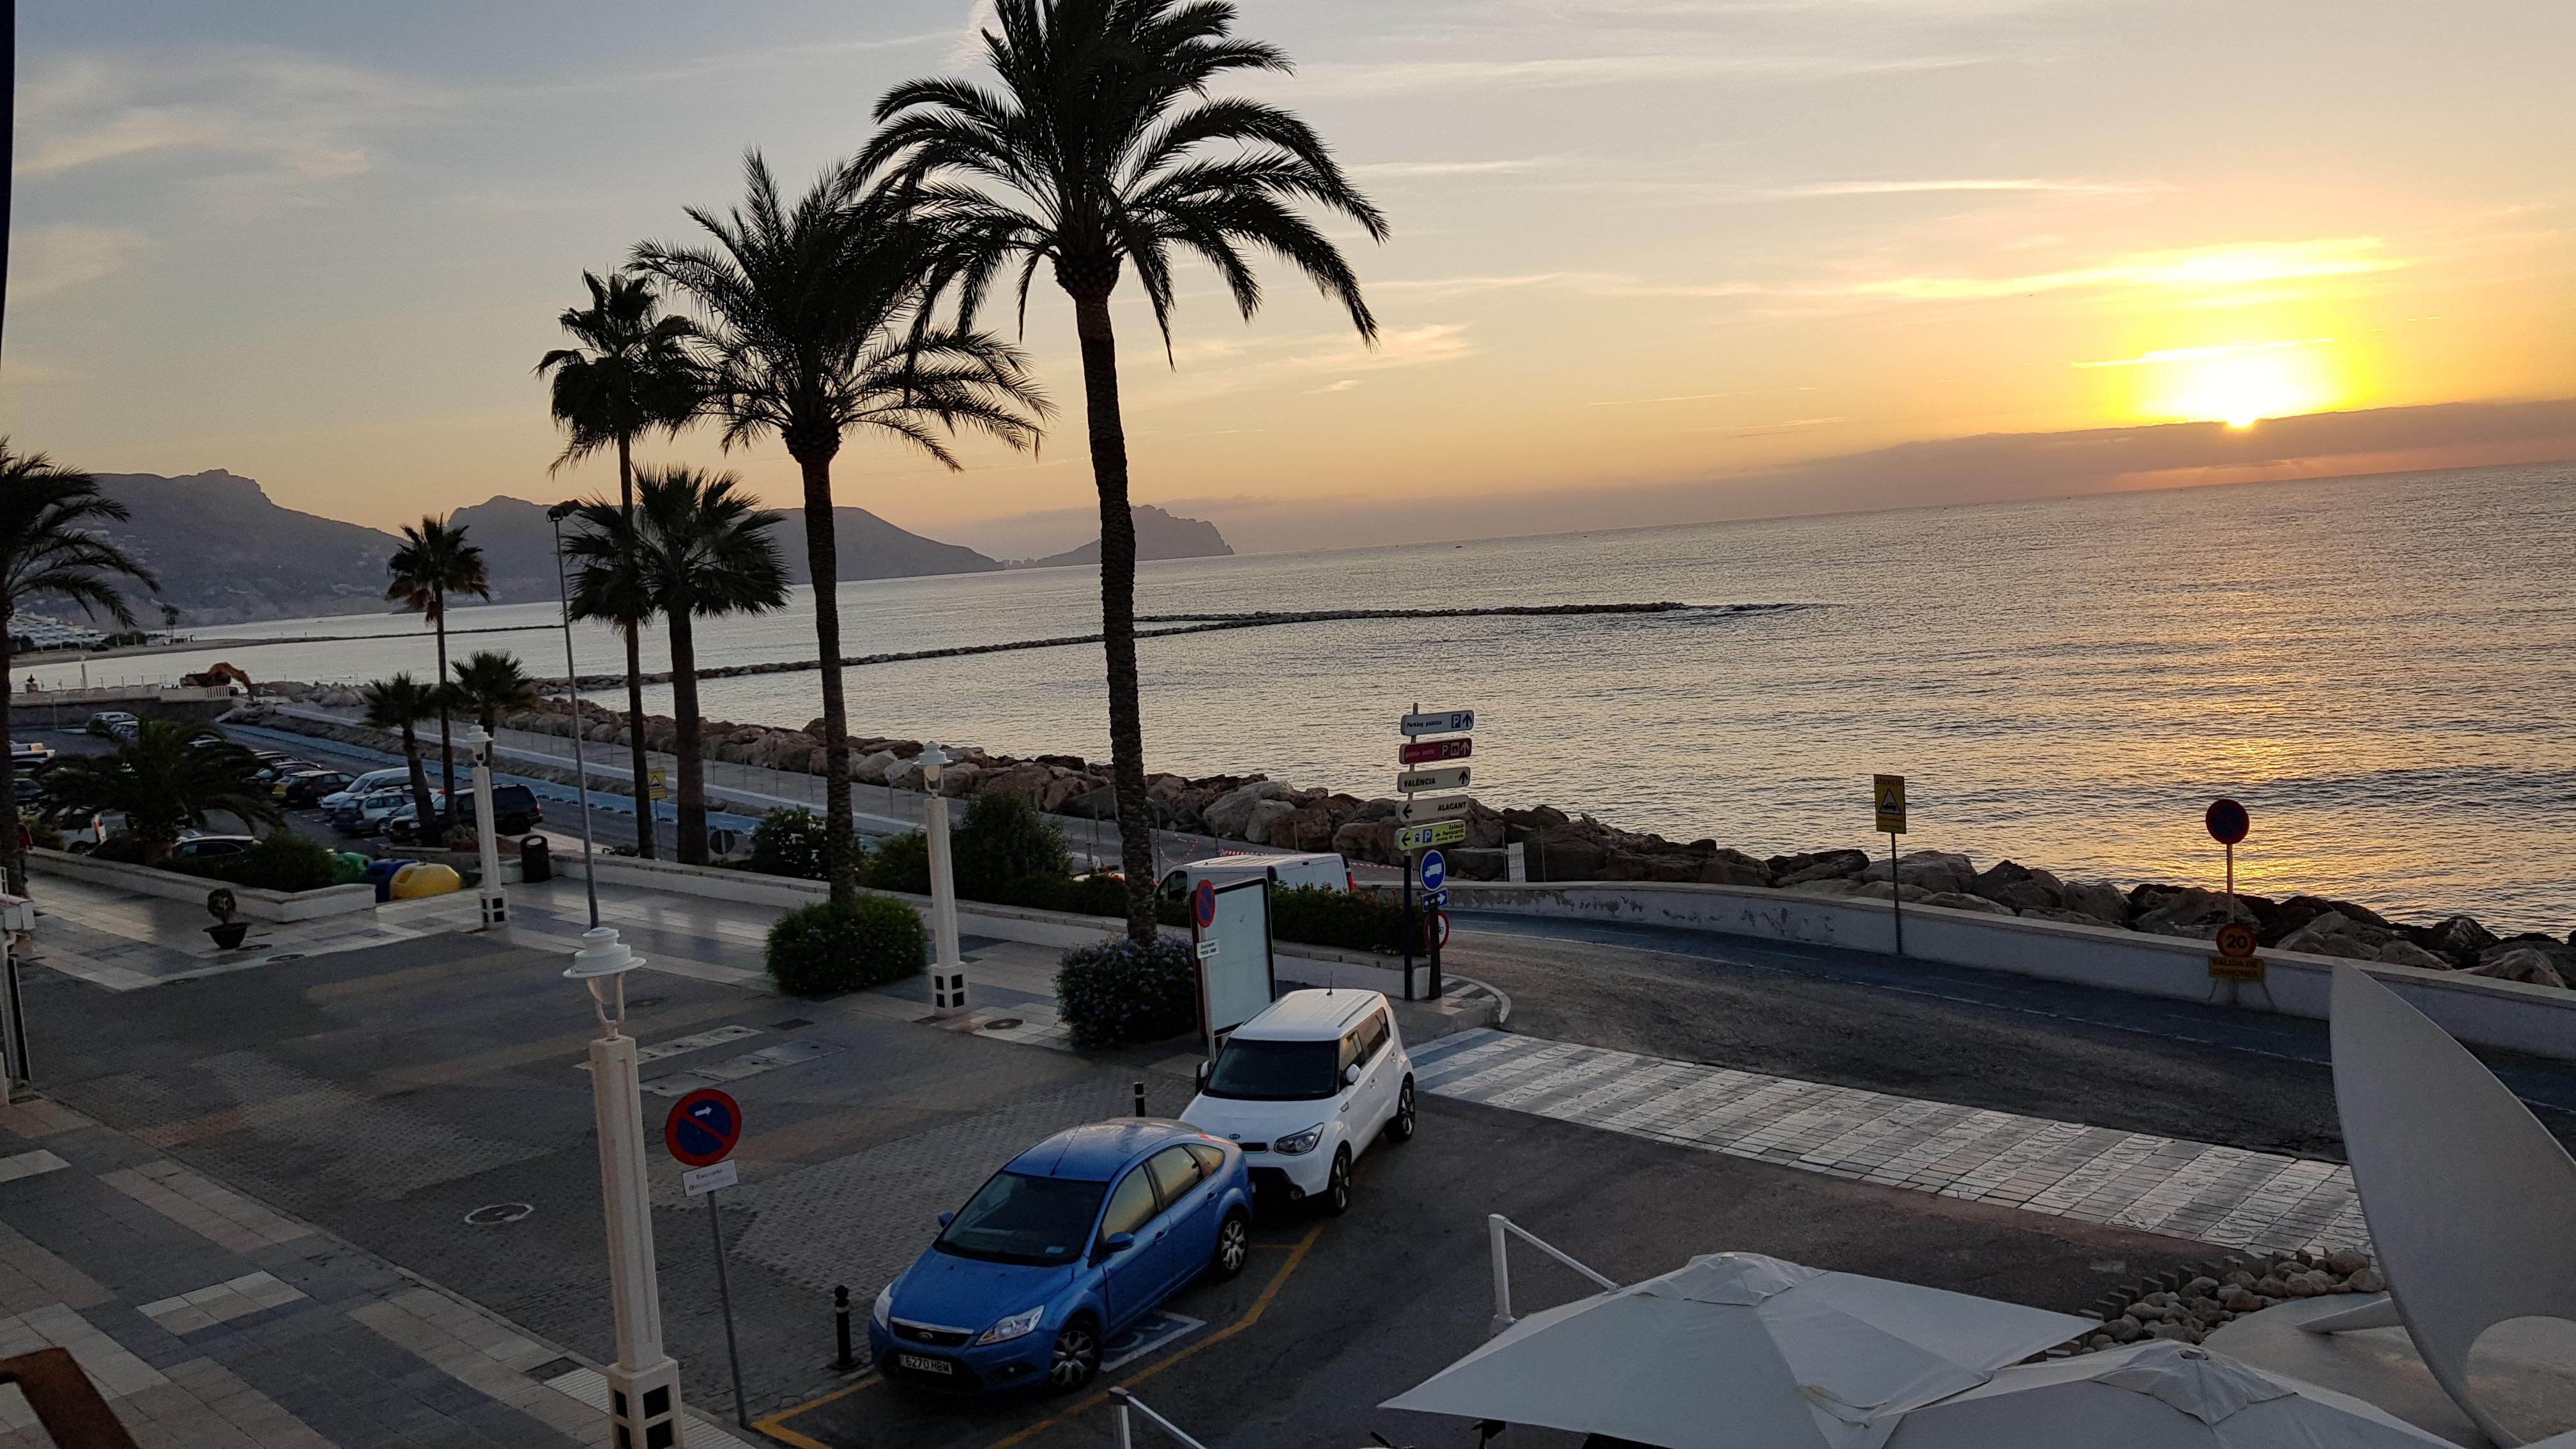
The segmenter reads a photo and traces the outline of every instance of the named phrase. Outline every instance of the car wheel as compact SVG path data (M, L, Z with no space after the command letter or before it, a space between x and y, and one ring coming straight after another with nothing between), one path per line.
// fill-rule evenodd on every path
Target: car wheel
M1409 1077L1403 1082L1395 1113L1386 1130L1386 1134L1391 1142L1401 1143L1411 1140L1416 1130L1416 1103L1414 1082Z
M67 848L71 854L86 854L94 848L91 842L83 840L71 842Z
M1075 1392L1087 1386L1097 1374L1100 1362L1100 1345L1095 1328L1088 1317L1076 1317L1065 1325L1056 1338L1049 1362L1047 1388L1050 1393L1061 1394Z
M1320 1210L1327 1215L1340 1216L1348 1210L1351 1200L1351 1161L1348 1147L1338 1149L1330 1169L1326 1186L1317 1199Z
M1249 1223L1247 1215L1239 1209L1228 1213L1221 1225L1207 1276L1216 1281L1228 1281L1239 1275L1248 1261L1249 1247Z

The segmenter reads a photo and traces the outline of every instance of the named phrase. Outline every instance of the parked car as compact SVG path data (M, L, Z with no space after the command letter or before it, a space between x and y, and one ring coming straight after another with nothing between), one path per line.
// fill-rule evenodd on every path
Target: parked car
M493 808L499 831L503 835L525 834L543 819L542 807L530 786L497 783L492 786ZM476 797L470 793L461 793L458 802L458 821L470 826L475 823Z
M407 786L376 790L361 798L351 826L347 828L351 834L370 835L382 832L393 817L413 810L416 804ZM434 789L430 793L431 808L434 812L443 809L444 793Z
M1350 1206L1352 1162L1375 1140L1408 1141L1416 1129L1414 1072L1386 997L1374 991L1312 990L1291 991L1233 1032L1213 1062L1201 1067L1199 1090L1180 1120L1241 1146L1256 1184L1285 1191L1289 1201L1311 1200L1325 1212L1339 1214Z
M93 813L87 816L63 821L59 827L64 849L72 854L86 854L108 838L109 828L104 815Z
M12 741L11 752L14 772L18 774L39 774L55 762L56 752L50 745L36 741Z
M1341 854L1329 853L1258 853L1226 854L1190 862L1164 874L1158 886L1166 899L1185 899L1203 879L1219 886L1250 879L1267 879L1284 888L1311 887L1339 891L1356 890L1354 879Z
M1029 1388L1064 1394L1085 1387L1099 1371L1102 1346L1197 1277L1232 1278L1248 1259L1252 1199L1241 1150L1176 1121L1136 1118L1069 1129L1020 1154L985 1183L959 1211L941 1215L942 1230L930 1248L876 1297L869 1340L880 1371L897 1382L962 1393Z
M327 818L336 828L348 829L340 823L343 810L353 819L359 798L375 791L395 785L409 783L408 767L396 767L367 772L359 775L340 790L322 797L317 804Z
M38 779L26 774L14 774L11 782L13 795L16 802L22 808L36 804L43 797L44 787Z
M327 797L344 790L353 783L353 777L341 770L317 769L290 776L282 785L280 797L289 808L311 808Z
M244 778L256 786L268 788L272 790L287 777L294 774L324 768L309 761L287 757L262 764Z
M135 715L121 711L100 711L93 714L87 722L86 732L92 735L132 740L139 733L139 721Z
M254 836L243 834L200 834L178 840L170 852L173 859L194 859L238 855L250 849L257 842Z

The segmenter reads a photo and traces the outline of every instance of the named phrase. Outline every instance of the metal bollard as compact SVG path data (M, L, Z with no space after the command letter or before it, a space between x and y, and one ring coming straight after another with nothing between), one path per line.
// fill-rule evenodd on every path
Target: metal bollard
M835 1371L848 1372L853 1366L849 1303L849 1289L845 1286L836 1286L834 1290L837 1354L834 1364Z
M1134 1115L1141 1117L1148 1115L1146 1105L1146 1084L1140 1080L1133 1083L1134 1105Z

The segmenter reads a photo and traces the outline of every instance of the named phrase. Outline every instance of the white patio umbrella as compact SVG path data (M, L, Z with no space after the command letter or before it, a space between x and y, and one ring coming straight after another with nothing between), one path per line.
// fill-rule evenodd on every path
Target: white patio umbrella
M2206 1349L2172 1341L2156 1341L2060 1360L2003 1369L1981 1386L1903 1415L1885 1449L2267 1449L2443 1449L2449 1442L2403 1422L2363 1401L2264 1370Z
M1668 1449L1873 1449L1896 1427L1892 1415L1984 1383L1996 1368L2100 1325L2091 1320L1860 1275L1827 1272L1754 1254L1716 1254L1654 1279L1531 1315L1385 1407L1598 1433Z

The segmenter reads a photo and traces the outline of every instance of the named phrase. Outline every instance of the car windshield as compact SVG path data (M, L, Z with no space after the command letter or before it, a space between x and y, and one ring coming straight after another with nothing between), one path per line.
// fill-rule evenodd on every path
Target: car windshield
M1335 1071L1338 1059L1338 1040L1302 1041L1248 1040L1230 1039L1211 1072L1204 1090L1206 1095L1241 1100L1291 1101L1328 1099L1336 1095L1340 1087Z
M991 1178L953 1219L933 1245L939 1250L956 1256L1008 1263L1051 1265L1070 1262L1084 1251L1108 1184L1100 1182L1038 1177L1004 1171Z

